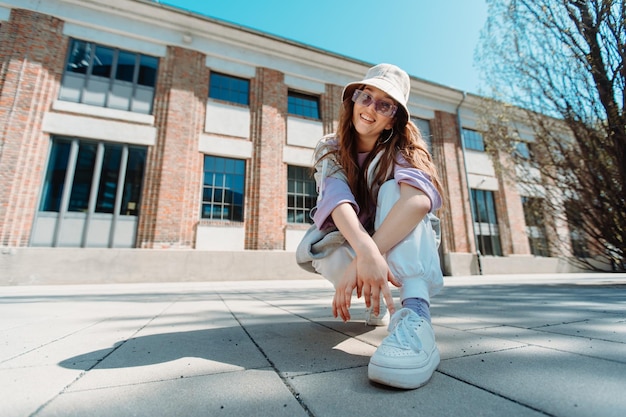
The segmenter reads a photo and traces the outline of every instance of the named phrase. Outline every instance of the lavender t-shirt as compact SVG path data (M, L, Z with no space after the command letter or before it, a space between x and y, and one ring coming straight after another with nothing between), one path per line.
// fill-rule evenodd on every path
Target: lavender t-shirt
M354 197L347 183L339 179L332 177L323 178L324 184L324 189L323 198L318 203L314 212L313 217L314 222L320 230L333 225L331 213L339 204L348 203L352 205L362 224L366 224L367 218L367 213L361 213ZM427 195L431 202L430 212L434 212L441 207L442 201L441 196L432 182L429 175L422 171L416 168L402 166L406 165L403 157L398 155L399 163L394 164L394 172L393 177L398 184L405 183L419 189ZM358 163L362 165L369 153L358 153Z

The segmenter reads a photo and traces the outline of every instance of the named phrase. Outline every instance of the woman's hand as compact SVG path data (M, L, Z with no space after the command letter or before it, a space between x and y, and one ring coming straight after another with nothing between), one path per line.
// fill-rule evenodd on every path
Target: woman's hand
M339 316L345 321L350 319L349 310L351 297L356 287L359 299L363 294L367 308L372 307L374 315L380 314L380 305L381 293L391 314L396 312L388 282L398 287L402 286L390 270L381 250L375 241L362 226L352 206L346 202L336 207L332 213L332 217L336 225L354 250L356 257L347 268L341 280L336 286L335 296L333 300L333 313L335 317Z
M401 283L397 280L391 271L385 259L378 250L373 250L370 255L364 256L357 256L356 273L357 280L356 284L358 297L363 296L367 308L372 308L372 312L374 316L378 316L380 312L381 295L391 315L395 312L395 306L388 282L391 282L395 287L400 287Z
M346 269L342 278L335 288L335 293L332 304L332 309L333 315L336 319L339 315L344 322L350 320L350 316L349 309L351 305L351 298L355 288L357 287L357 275L356 262L354 259ZM360 295L357 291L357 295L360 296Z
M363 296L367 307L372 309L375 316L379 316L380 310L381 293L391 315L395 312L395 306L388 282L390 282L398 288L402 285L394 276L390 270L383 256L376 252L370 256L361 256L354 259L348 266L341 280L336 286L332 305L333 317L341 317L344 322L350 320L349 308L351 307L351 298L356 288L358 298Z

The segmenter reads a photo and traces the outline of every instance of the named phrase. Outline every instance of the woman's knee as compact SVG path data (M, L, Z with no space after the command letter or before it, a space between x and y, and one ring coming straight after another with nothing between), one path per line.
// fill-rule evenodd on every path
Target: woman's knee
M344 272L355 256L355 255L351 247L346 242L326 257L318 260L313 260L313 266L321 275L335 286L343 276Z

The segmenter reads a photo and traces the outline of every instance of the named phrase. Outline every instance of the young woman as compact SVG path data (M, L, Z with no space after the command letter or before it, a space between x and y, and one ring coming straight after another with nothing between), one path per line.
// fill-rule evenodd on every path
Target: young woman
M347 84L343 91L343 103L337 133L322 138L316 149L316 181L319 196L317 205L313 211L313 220L319 230L337 229L346 241L324 257L312 261L313 268L334 284L336 292L332 303L333 315L346 321L350 319L351 298L355 290L359 298L363 297L367 308L369 324L384 325L388 321L384 304L392 315L388 334L370 360L367 374L371 380L398 388L416 388L427 383L439 363L439 355L430 321L429 299L443 287L443 281L438 254L439 236L439 221L433 214L441 205L441 188L435 166L417 127L412 123L407 105L410 91L410 79L404 71L394 65L381 64L371 68L363 80ZM388 282L400 289L402 308L396 311Z

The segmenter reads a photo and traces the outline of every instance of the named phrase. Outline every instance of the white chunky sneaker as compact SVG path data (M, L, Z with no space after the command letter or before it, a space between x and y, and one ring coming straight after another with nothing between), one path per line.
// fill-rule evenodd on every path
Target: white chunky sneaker
M393 314L389 328L389 334L383 341L371 358L368 367L368 376L370 380L393 387L407 389L413 389L425 385L429 380L440 362L440 356L436 345L434 332L429 322L419 316L410 309L404 308Z

